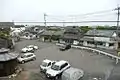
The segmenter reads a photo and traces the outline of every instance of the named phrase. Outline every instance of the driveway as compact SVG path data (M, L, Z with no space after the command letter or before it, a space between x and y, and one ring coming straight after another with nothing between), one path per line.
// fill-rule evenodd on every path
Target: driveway
M35 53L37 57L38 58L34 61L31 61L24 64L21 64L21 65L24 69L27 73L28 72L26 76L28 76L26 80L46 80L44 75L39 72L39 66L44 58L50 59L53 60L66 60L70 62L68 63L70 63L72 67L83 69L85 72L85 77L84 75L83 80L89 80L94 77L99 77L100 79L98 80L105 80L105 78L108 78L114 66L114 60L111 60L111 58L109 58L103 55L99 55L95 53L88 51L77 49L70 49L66 51L59 51L59 47L54 44L49 43L45 43L34 40L23 40L25 41L18 42L16 45L16 50L19 51L24 47L30 44L33 44L39 46L39 51L38 49ZM24 70L21 74L21 76L24 72ZM19 77L20 75L17 77ZM18 79L20 80L22 79Z

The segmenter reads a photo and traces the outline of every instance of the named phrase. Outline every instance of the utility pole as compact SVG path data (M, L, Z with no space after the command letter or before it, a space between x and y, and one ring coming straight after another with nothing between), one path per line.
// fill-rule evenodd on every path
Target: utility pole
M120 7L119 6L114 10L117 10L117 36L118 38L118 34L119 24L119 19L120 11Z
M117 49L118 50L118 46L119 46L118 42L118 38L119 34L118 35L119 25L119 19L120 11L120 7L119 6L116 8L114 9L117 10L117 23L116 36L116 51ZM118 52L118 51L117 51L117 52Z
M47 27L46 22L46 16L47 16L44 12L44 21L45 29Z
M63 27L65 27L65 22L64 24L65 21L63 19Z

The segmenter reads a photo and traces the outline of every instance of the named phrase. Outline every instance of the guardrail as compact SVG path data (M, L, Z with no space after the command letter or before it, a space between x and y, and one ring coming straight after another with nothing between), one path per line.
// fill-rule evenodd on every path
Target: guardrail
M117 64L120 58L120 57L116 56L106 52L95 49L87 47L79 46L71 45L71 47L76 48L85 49L90 50L94 52L98 52L99 54L103 54L112 58L113 60L115 57L116 61L116 65ZM61 46L65 44L56 43L56 45Z

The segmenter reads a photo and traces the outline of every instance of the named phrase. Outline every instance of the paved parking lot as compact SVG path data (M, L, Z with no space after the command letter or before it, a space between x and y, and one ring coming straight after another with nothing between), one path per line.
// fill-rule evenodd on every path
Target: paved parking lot
M105 78L109 77L109 75L114 66L114 60L111 60L111 59L107 57L102 55L98 55L95 53L88 51L77 49L70 49L66 51L59 51L59 47L54 44L48 43L48 42L46 43L40 42L36 40L23 40L25 41L18 42L16 45L16 50L18 51L24 47L30 44L33 44L39 46L39 51L38 49L35 53L37 57L38 58L34 61L31 61L21 65L23 68L24 66L24 68L27 73L21 72L25 74L26 74L27 78L27 79L24 80L46 80L43 75L39 71L39 66L44 58L50 59L53 60L65 60L69 61L69 62L73 67L83 69L85 71L85 75L83 79L84 80L92 80L89 78L94 77L98 77L103 78L99 80L105 80ZM21 80L20 74L17 79L17 80Z

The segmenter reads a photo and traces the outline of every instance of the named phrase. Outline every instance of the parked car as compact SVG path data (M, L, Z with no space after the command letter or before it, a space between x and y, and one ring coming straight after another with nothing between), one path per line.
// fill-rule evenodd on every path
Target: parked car
M25 63L26 61L35 60L36 60L36 55L33 53L26 53L17 58L18 62L21 63Z
M61 79L64 80L81 80L81 79L84 75L84 71L83 70L71 67L71 68L68 69L63 72Z
M28 46L24 48L20 51L25 53L28 52L34 52L34 48L32 47L28 47Z
M62 60L57 62L53 65L52 66L49 70L46 71L46 77L48 78L52 78L56 80L62 75L62 72L69 68L70 68L70 64L66 61Z
M43 60L41 65L40 66L40 71L45 73L48 69L50 69L52 65L56 63L56 61L51 61L53 60L44 59L46 60Z
M39 47L34 45L30 45L26 47L33 48L35 50L39 49L37 48Z
M59 48L61 51L64 51L71 48L71 45L70 44L66 44L62 46Z

